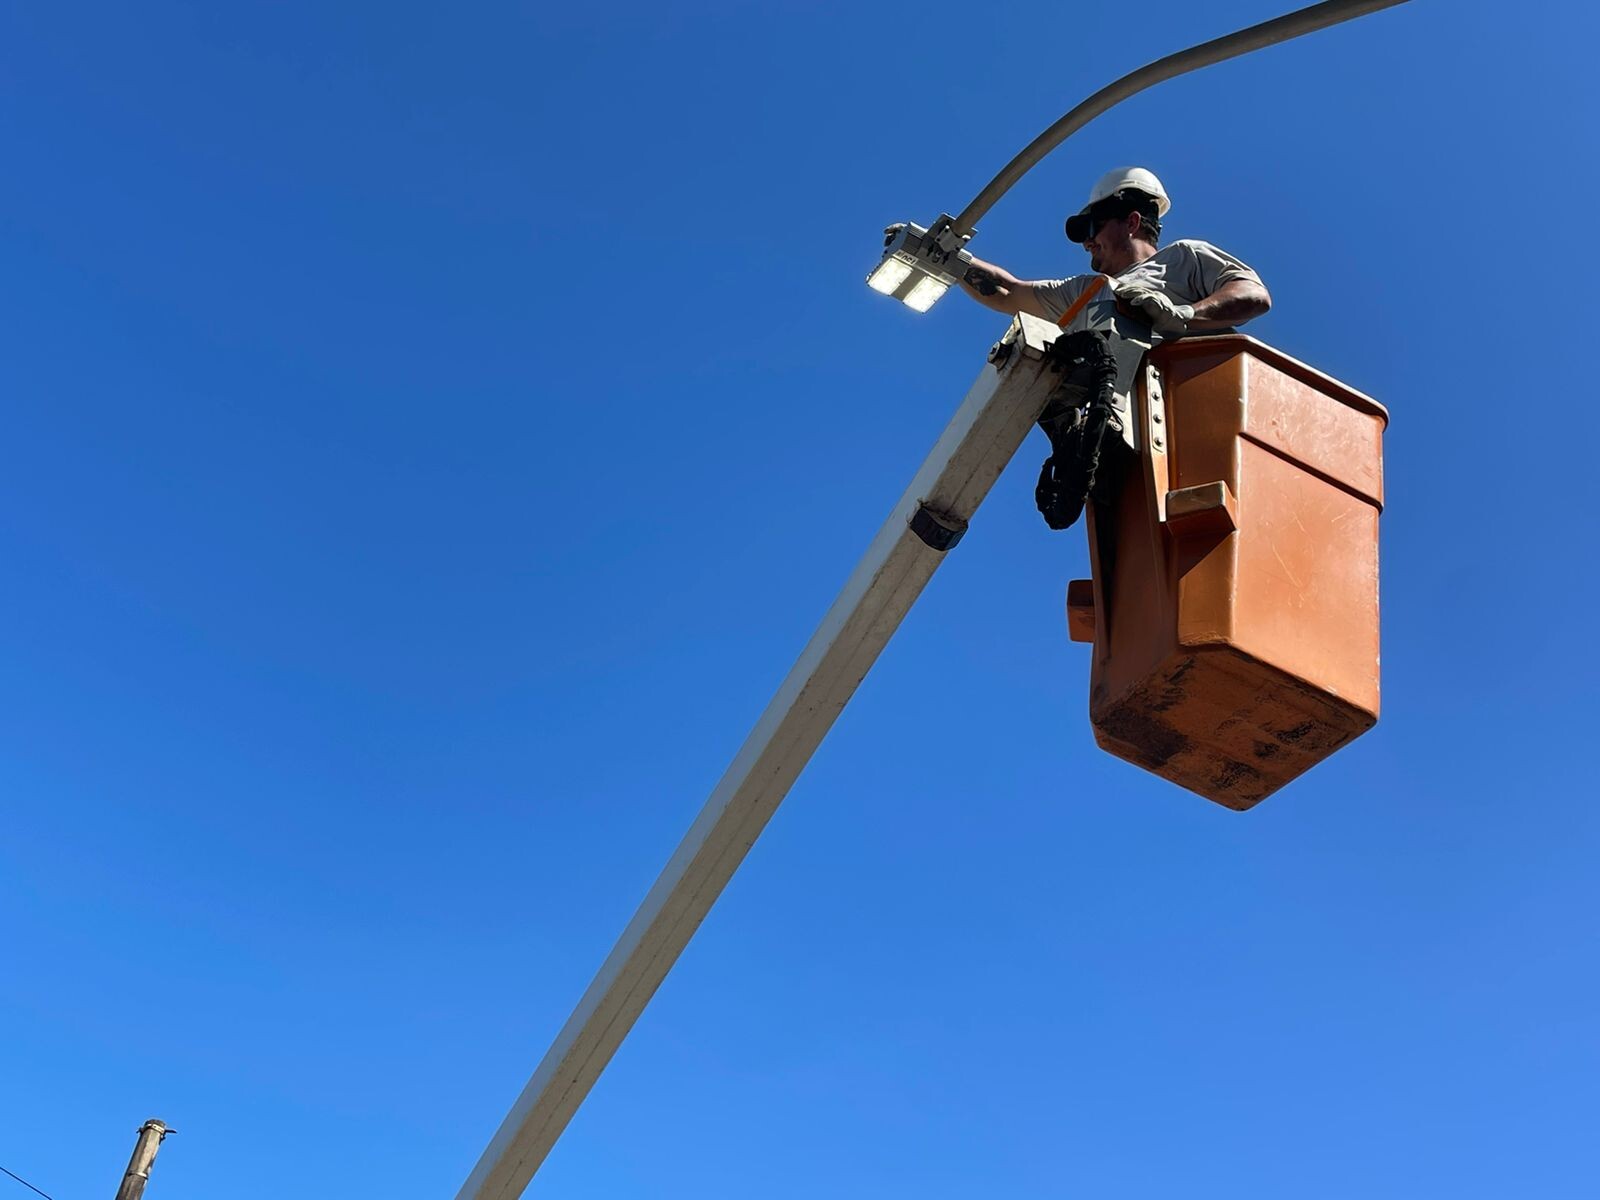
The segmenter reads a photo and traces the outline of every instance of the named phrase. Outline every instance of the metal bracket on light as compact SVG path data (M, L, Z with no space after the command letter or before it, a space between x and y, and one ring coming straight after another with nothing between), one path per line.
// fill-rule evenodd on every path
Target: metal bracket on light
M868 285L876 291L900 300L915 311L926 312L965 272L972 263L972 256L963 248L972 235L955 232L954 218L944 213L930 230L909 222L890 226L885 231L885 247L882 260L867 278Z

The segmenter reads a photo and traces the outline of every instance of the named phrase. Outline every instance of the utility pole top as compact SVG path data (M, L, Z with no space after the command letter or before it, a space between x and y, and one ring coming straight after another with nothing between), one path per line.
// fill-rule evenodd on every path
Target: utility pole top
M166 1135L175 1131L158 1118L150 1118L140 1127L135 1148L116 1195L116 1200L141 1200L160 1144Z

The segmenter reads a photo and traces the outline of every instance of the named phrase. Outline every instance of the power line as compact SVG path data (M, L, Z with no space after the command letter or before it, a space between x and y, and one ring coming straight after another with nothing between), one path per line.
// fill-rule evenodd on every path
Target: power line
M23 1185L47 1200L53 1200L53 1198L43 1191L2 1166L0 1166L0 1171Z

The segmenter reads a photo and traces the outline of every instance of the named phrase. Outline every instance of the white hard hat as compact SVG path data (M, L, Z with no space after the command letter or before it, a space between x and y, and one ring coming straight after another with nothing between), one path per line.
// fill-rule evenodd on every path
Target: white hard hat
M1142 167L1123 167L1112 170L1099 179L1091 190L1086 207L1114 195L1121 190L1137 190L1155 198L1157 202L1157 217L1164 217L1170 208L1170 201L1161 183L1154 173Z
M1090 236L1091 223L1090 210L1097 204L1126 191L1135 191L1151 197L1155 200L1157 221L1169 211L1171 204L1163 186L1153 172L1141 167L1121 167L1107 173L1096 182L1083 209L1066 220L1066 233L1069 240L1080 243Z

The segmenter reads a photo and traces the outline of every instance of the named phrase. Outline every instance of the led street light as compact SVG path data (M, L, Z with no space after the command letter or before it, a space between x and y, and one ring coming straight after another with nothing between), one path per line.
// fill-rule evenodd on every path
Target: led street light
M913 273L913 265L894 257L887 257L867 278L868 286L885 295L894 295L896 291Z
M931 276L923 276L903 298L903 302L909 307L918 312L925 312L945 293L949 285Z
M971 236L955 233L951 216L943 215L931 230L909 223L893 225L886 230L884 258L867 278L868 285L876 291L900 300L915 311L926 312L965 272L972 262L971 256L962 248Z

